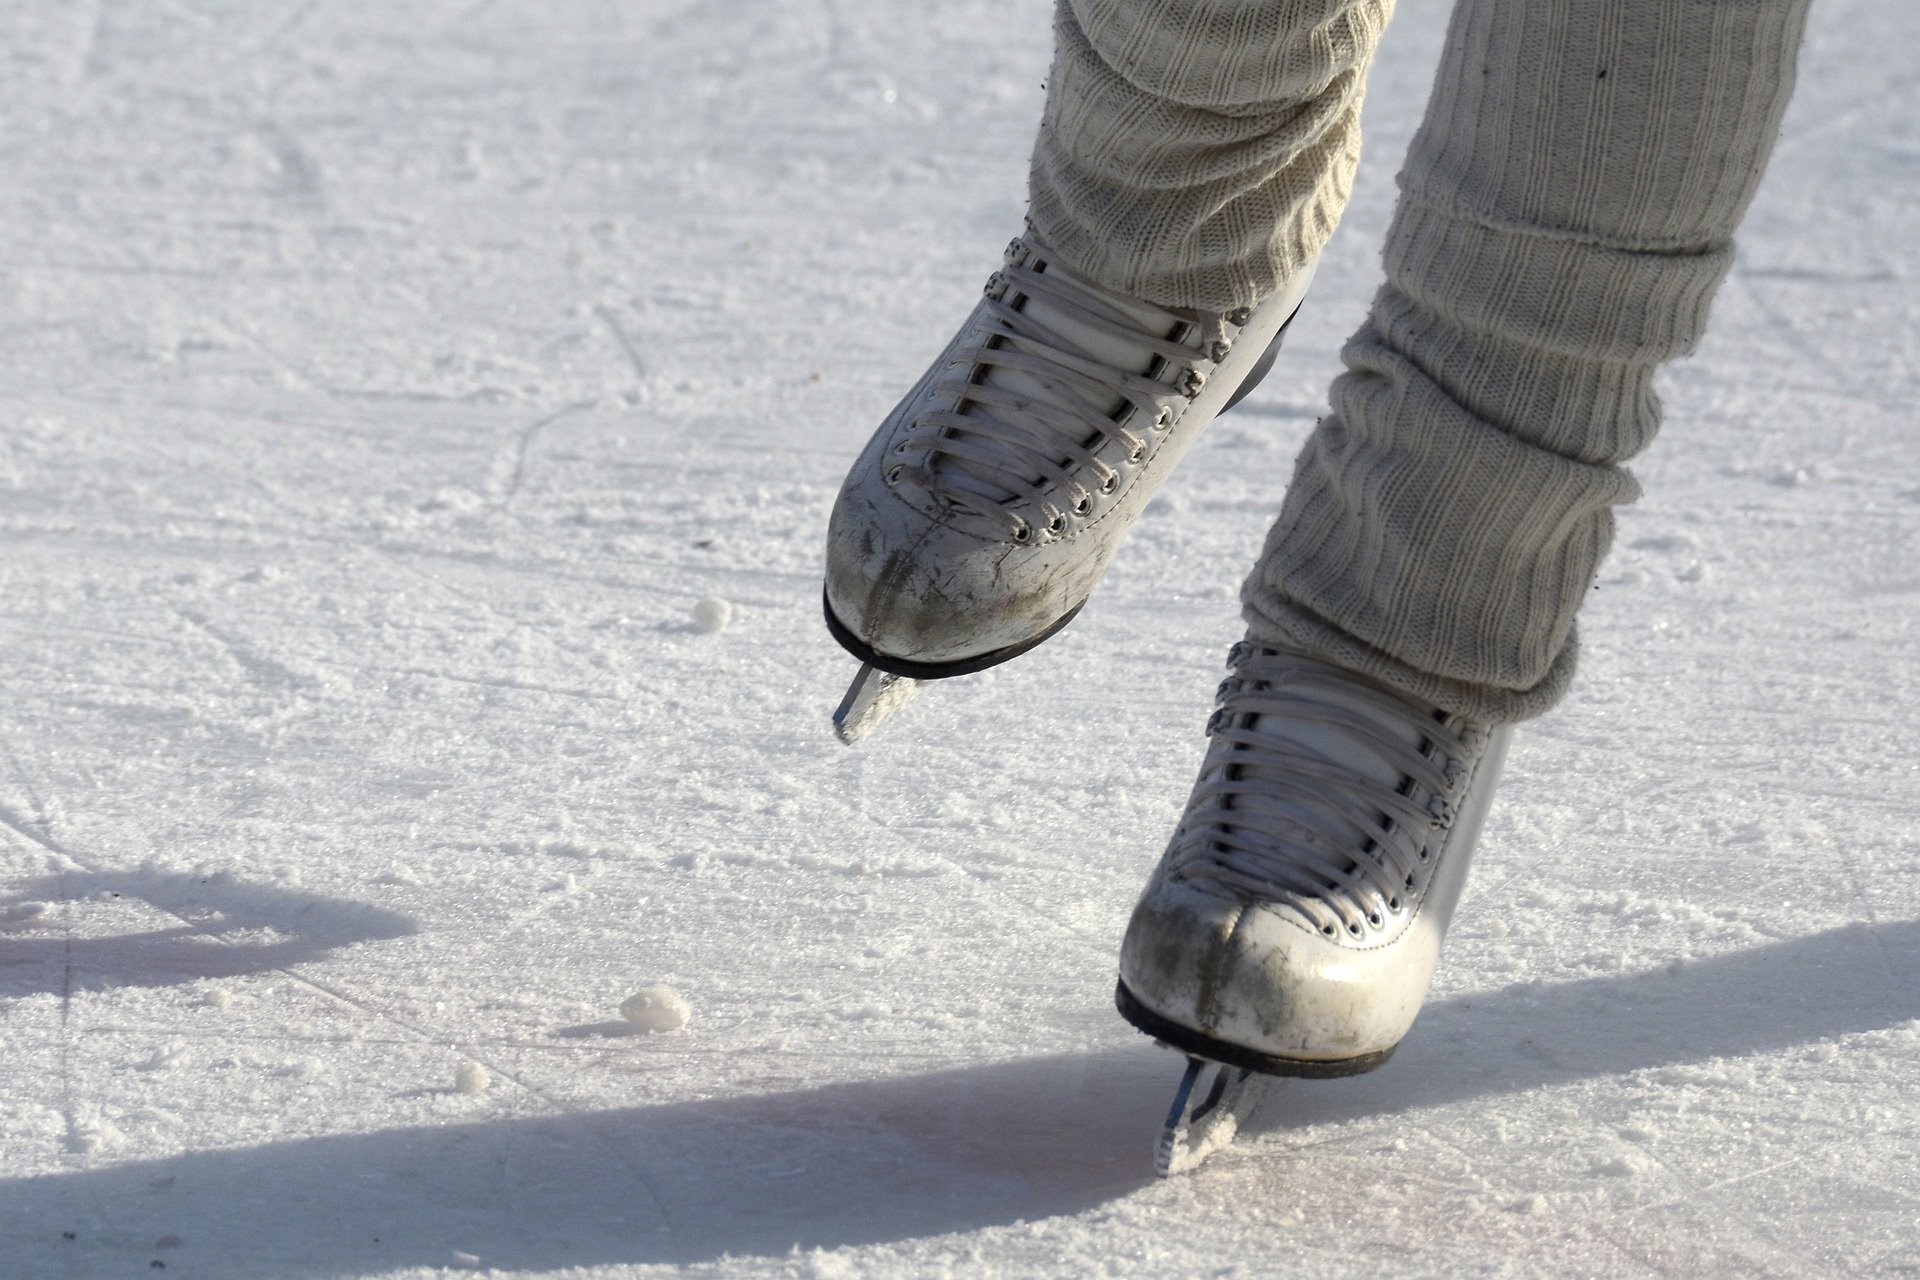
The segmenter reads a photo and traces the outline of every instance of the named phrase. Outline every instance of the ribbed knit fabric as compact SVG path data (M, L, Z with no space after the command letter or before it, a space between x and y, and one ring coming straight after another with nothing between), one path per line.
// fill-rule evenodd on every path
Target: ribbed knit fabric
M1165 305L1222 311L1253 303L1318 255L1346 204L1359 151L1359 115L1366 72L1393 0L1059 0L1046 110L1031 171L1029 219L1040 237L1066 264L1123 293Z
M1402 197L1385 251L1387 278L1366 324L1347 346L1331 409L1301 453L1282 513L1243 595L1251 634L1356 668L1452 711L1487 721L1510 721L1541 713L1565 691L1576 654L1574 618L1612 538L1613 508L1638 494L1621 463L1650 442L1660 419L1651 380L1659 363L1692 349L1703 331L1709 300L1731 264L1730 238L1754 191L1785 106L1808 0L1459 0L1429 111L1401 175ZM1345 175L1327 174L1326 186L1345 192ZM1196 217L1213 202L1195 196Z

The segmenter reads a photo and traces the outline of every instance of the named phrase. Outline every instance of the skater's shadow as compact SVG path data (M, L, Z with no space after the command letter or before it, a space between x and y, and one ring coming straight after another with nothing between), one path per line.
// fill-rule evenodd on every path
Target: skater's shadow
M322 1276L470 1265L537 1271L625 1264L713 1262L727 1255L784 1255L790 1249L891 1242L1083 1212L1145 1183L1151 1139L1172 1084L1172 1058L1141 1041L1102 1052L1030 1059L754 1096L282 1142L0 1182L0 1236L23 1275L144 1268L155 1240L177 1237L167 1267L198 1276ZM1509 990L1434 1004L1398 1060L1370 1078L1289 1086L1284 1112L1304 1122L1414 1109L1608 1075L1749 1055L1901 1024L1920 1014L1920 921L1845 929L1758 947L1672 970Z
M299 891L245 883L225 874L205 876L143 870L107 873L76 873L24 882L0 900L0 998L41 993L175 985L208 978L229 978L307 962L329 951L355 943L391 939L417 931L411 920L395 911ZM64 926L104 920L111 929L118 914L153 923L154 913L140 904L156 907L169 918L160 927L96 936Z

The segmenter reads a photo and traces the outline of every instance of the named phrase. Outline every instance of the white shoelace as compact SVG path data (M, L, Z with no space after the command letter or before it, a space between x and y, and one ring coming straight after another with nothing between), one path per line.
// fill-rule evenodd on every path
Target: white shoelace
M1231 346L1230 327L1246 322L1246 312L1215 316L1169 310L1121 297L1057 269L1046 271L1044 250L1019 238L1009 247L1006 264L987 285L988 325L967 361L935 385L939 393L956 397L955 407L927 412L918 417L902 450L925 449L925 463L895 465L890 482L920 487L936 500L1000 523L1016 541L1028 541L1036 531L1015 507L1037 503L1051 533L1058 533L1070 515L1089 515L1097 495L1112 493L1122 474L1116 463L1139 464L1153 449L1147 435L1124 424L1143 420L1152 434L1166 431L1177 415L1174 403L1197 395L1211 365L1224 358ZM1033 301L1071 319L1089 337L1110 339L1162 378L1121 368L1032 314ZM995 370L1022 374L1015 386L994 378ZM1194 346L1165 335L1194 337Z
M1197 790L1178 838L1179 872L1188 878L1210 879L1235 892L1293 912L1322 934L1360 936L1383 927L1418 899L1432 870L1436 832L1451 825L1461 786L1487 743L1485 727L1414 706L1398 695L1315 659L1242 643L1233 652L1234 675L1225 682L1208 732L1230 746L1222 765L1213 766Z

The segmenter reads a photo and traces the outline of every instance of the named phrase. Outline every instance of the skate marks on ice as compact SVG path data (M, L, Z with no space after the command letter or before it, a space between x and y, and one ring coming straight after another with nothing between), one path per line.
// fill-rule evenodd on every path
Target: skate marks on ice
M296 890L246 883L224 874L206 876L147 870L124 872L75 871L9 884L0 896L0 999L73 989L79 991L161 987L268 972L308 962L350 945L404 937L417 931L412 919L392 910ZM152 928L153 910L163 913L164 921Z
M179 1237L169 1265L206 1277L314 1277L453 1265L463 1253L492 1268L542 1270L610 1264L680 1263L909 1240L1082 1213L1142 1191L1154 1181L1146 1150L1166 1099L1167 1054L1134 1044L1101 1052L1010 1061L760 1095L468 1124L423 1126L184 1155L0 1182L0 1235L24 1275L143 1262L156 1238ZM1901 1025L1920 1015L1920 922L1843 928L1655 972L1501 991L1434 1004L1394 1063L1371 1076L1270 1087L1251 1133L1473 1102L1598 1077L1760 1054ZM1279 1205L1291 1180L1315 1176L1285 1149L1252 1141L1225 1164L1268 1180ZM1505 1032L1520 1025L1545 1052L1529 1052ZM270 1239L234 1223L273 1223Z

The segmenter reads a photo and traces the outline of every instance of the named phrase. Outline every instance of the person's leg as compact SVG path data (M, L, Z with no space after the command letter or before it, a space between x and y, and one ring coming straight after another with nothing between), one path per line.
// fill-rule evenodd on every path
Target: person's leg
M1059 0L1055 25L1056 51L1031 172L1029 220L1037 233L1067 264L1118 292L1172 306L1224 311L1258 302L1316 259L1346 205L1359 152L1359 117L1365 77L1393 0Z
M1384 252L1388 281L1343 355L1350 369L1333 387L1332 408L1301 453L1284 508L1244 594L1252 636L1300 647L1475 719L1508 722L1542 712L1566 690L1576 656L1574 617L1611 539L1613 507L1638 495L1622 463L1650 443L1660 418L1651 380L1657 368L1699 342L1711 297L1731 264L1731 236L1756 187L1788 97L1808 0L1460 0L1432 101L1401 175L1402 199Z
M1564 691L1574 663L1573 618L1611 538L1612 508L1637 494L1621 463L1649 443L1658 421L1653 372L1695 345L1784 110L1808 0L1459 0L1430 109L1401 176L1403 194L1386 250L1387 283L1352 343L1327 416L1304 448L1281 516L1245 592L1249 631L1210 727L1213 742L1185 817L1133 916L1121 954L1121 1009L1137 1026L1200 1054L1272 1071L1330 1075L1378 1066L1408 1027L1424 998L1511 722L1542 711Z
M1034 160L1028 233L1016 240L963 328L876 434L842 486L829 526L825 600L828 629L866 665L839 717L846 738L874 671L921 679L963 674L1012 658L1055 633L1087 599L1133 521L1202 429L1260 377L1308 282L1314 261L1346 200L1355 158L1360 86L1391 0L1061 0L1057 54Z

